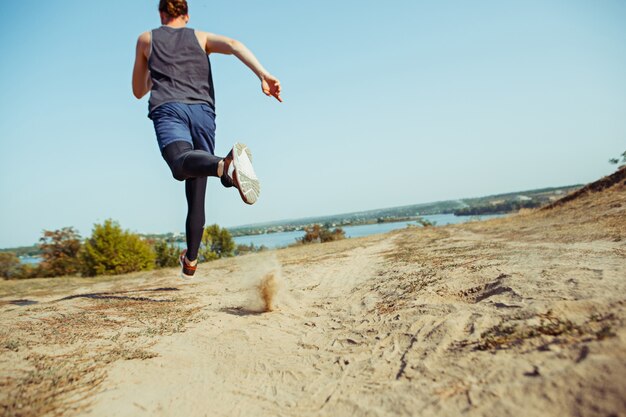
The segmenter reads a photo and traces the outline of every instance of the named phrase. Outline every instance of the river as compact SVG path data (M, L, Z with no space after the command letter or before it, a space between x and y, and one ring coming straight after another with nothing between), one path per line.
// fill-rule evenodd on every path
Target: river
M233 238L237 244L243 244L247 245L252 244L259 246L263 245L269 248L275 248L284 247L294 243L305 234L303 231L290 231L286 232L271 233L258 235L241 236ZM380 223L350 226L346 226L342 227L346 234L346 237L353 238L366 236L376 234L386 233L394 230L406 228L410 224L416 225L416 221L399 221L401 222ZM477 217L469 216L455 216L452 214L439 214L437 215L426 215L421 217L424 219L434 223L438 226L450 224L456 224L478 219ZM502 217L502 215L485 215L479 217L480 220L486 220L491 218Z

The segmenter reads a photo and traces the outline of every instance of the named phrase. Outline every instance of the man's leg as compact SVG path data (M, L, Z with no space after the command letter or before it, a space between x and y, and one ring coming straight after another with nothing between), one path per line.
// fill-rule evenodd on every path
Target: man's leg
M194 275L196 267L199 247L201 242L205 220L204 204L207 184L207 176L213 173L217 174L217 166L224 164L220 159L204 151L194 151L191 143L183 140L170 143L163 149L162 154L174 177L179 180L185 180L185 191L188 208L186 223L186 233L187 249L180 255L180 261L182 268L182 276L189 279Z
M214 176L219 176L222 164L222 158L214 156L215 116L213 111L206 105L192 105L181 103L167 103L154 110L150 116L153 121L161 153L171 169L174 178L181 181L191 178Z
M205 224L205 200L207 181L207 177L199 177L185 180L185 187L188 209L186 224L186 232L187 250L186 254L187 260L193 262L197 259Z
M188 179L212 176L216 177L221 175L220 169L223 165L222 158L213 155L208 152L200 150L194 150L192 144L186 141L182 140L173 142L163 148L162 155L169 167L175 179L182 181Z

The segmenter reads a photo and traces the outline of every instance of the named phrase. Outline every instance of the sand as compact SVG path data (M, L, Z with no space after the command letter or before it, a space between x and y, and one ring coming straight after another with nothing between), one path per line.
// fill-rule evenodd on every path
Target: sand
M621 180L606 189L589 192L550 210L527 212L505 219L434 228L410 228L385 235L284 249L202 264L193 282L182 282L174 269L92 281L78 278L61 280L52 286L49 280L1 283L0 400L4 415L169 416L491 416L626 416L626 184Z

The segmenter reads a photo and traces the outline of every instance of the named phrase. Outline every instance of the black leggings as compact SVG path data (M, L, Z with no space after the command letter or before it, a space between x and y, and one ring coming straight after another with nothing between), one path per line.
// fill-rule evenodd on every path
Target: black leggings
M192 261L197 258L205 223L205 200L207 181L208 176L217 177L218 165L222 158L213 155L208 152L200 150L194 150L192 144L185 141L176 141L163 148L162 155L176 180L185 181L185 190L188 207L186 223L187 258Z

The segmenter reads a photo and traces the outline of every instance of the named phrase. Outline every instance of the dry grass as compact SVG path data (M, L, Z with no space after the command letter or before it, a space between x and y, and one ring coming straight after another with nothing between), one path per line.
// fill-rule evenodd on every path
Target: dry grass
M75 411L84 406L85 399L100 385L106 374L102 366L94 361L82 359L83 355L70 354L53 356L38 354L29 354L25 359L30 366L25 369L16 370L10 377L4 377L0 383L3 393L2 404L2 415L19 417L48 415L62 415L70 411ZM70 397L74 399L71 403L63 400Z
M92 288L95 285L101 284L114 285L119 283L121 285L131 279L138 279L159 276L164 271L151 271L149 272L140 272L126 275L89 277L89 278L74 276L56 277L52 279L48 278L41 278L0 281L0 298L10 297L15 298L41 297L52 296L59 294L65 294L70 290L83 286Z
M566 345L603 339L616 336L612 329L617 320L615 314L594 314L583 323L577 324L567 319L557 317L552 311L548 312L527 318L512 317L504 320L499 324L482 333L478 341L463 341L458 345L462 347L469 346L476 350L487 351L503 350L517 348L536 349L545 350L551 345Z
M62 415L83 409L89 405L88 398L97 389L106 375L108 365L118 360L146 360L158 355L149 350L159 336L185 331L187 324L201 319L200 307L193 306L193 298L180 296L175 288L145 288L140 290L103 293L93 293L69 297L46 304L26 307L0 334L0 353L10 358L10 369L2 369L0 376L0 407L3 416L21 416Z

